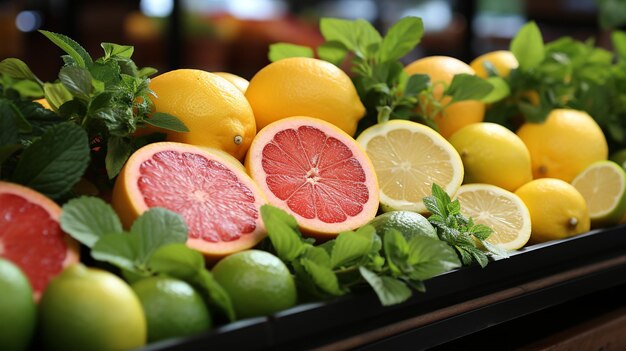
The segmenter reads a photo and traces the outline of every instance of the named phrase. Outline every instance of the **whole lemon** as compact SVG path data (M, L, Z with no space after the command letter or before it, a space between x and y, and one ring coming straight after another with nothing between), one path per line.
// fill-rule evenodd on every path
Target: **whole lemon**
M433 94L434 99L445 105L449 103L451 98L443 95L445 89L452 81L454 75L463 73L470 74L475 74L474 70L467 64L455 58L446 56L429 56L415 61L406 66L404 70L408 75L419 74L425 74L430 76L430 82L434 85ZM440 132L445 138L449 138L456 131L466 125L483 121L485 110L485 104L479 101L468 100L450 104L441 112L434 116L434 120ZM422 111L422 113L430 113L427 111Z
M536 123L526 122L518 129L517 134L526 145L530 153L534 178L557 178L569 182L580 172L595 161L608 159L608 145L602 130L592 117L585 112L569 109L554 109L543 123Z
M227 72L212 72L215 74L227 80L237 87L242 93L245 93L249 84L248 80L240 76Z
M243 158L256 132L255 118L250 105L241 91L227 80L215 74L195 69L180 69L164 73L152 79L149 86L156 96L152 98L155 108L155 112L161 112L173 115L182 121L188 128L190 132L177 132L166 130L162 130L167 136L167 140L220 149L239 159Z
M501 125L493 123L482 122L465 126L456 132L449 140L461 157L464 167L464 183L485 183L495 185L510 191L514 191L520 186L532 180L531 160L529 151L521 139L513 132Z
M552 178L543 178L534 180L523 185L514 192L520 197L527 207L530 213L532 230L530 241L537 243L569 237L584 233L590 230L590 221L589 212L584 198L576 188L563 180Z
M509 76L511 70L517 68L519 64L513 53L507 50L498 50L483 54L477 57L470 63L470 67L474 70L476 75L482 78L489 78L489 73L485 67L485 63L488 62L495 70L498 76L503 77Z
M294 57L276 61L266 66L254 75L250 82L245 94L254 112L258 130L273 122L290 116L307 116L321 119L333 124L352 136L355 134L358 122L365 114L365 108L361 102L355 87L348 75L336 66L328 62L314 58Z
M94 350L128 350L141 347L146 343L147 331L145 315L139 300L129 285L117 276L107 271L87 267L79 263L69 267L52 280L44 292L39 305L39 335L46 350Z

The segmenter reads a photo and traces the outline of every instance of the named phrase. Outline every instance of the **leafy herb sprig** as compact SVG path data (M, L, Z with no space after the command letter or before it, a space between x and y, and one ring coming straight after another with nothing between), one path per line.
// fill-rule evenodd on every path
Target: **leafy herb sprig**
M450 85L443 87L443 96L439 99L435 99L433 92L435 86L444 82L431 82L428 75L417 74L409 77L403 69L402 58L413 50L420 42L424 32L422 21L419 17L405 17L395 23L383 37L369 22L362 19L350 20L331 18L323 18L320 22L320 30L326 41L314 50L308 47L285 43L274 44L270 46L269 57L271 61L289 57L318 57L339 66L347 60L354 75L353 79L359 95L367 110L367 115L360 121L357 133L371 125L391 119L408 119L428 124L437 129L432 119L450 104L460 101L489 99L489 102L498 100L507 94L507 91L501 92L499 88L507 88L504 84L495 85L476 76L465 74L456 75Z
M437 184L432 184L432 195L424 198L424 202L427 209L432 213L428 218L429 222L436 228L439 238L447 243L455 249L464 265L470 265L477 262L481 267L485 267L488 263L488 255L476 245L477 240L488 252L494 259L510 257L506 251L486 241L493 231L490 227L482 224L475 224L472 218L468 218L461 214L461 206L458 199L452 201L447 193Z
M411 287L419 291L424 291L423 281L432 277L460 266L460 262L454 250L443 241L423 236L415 236L407 240L399 231L391 230L378 234L372 226L365 226L355 231L342 232L335 239L316 246L308 239L304 239L298 229L296 219L279 208L265 205L261 207L261 214L267 230L272 249L289 267L294 274L299 288L317 298L323 298L343 295L361 286L371 286L384 306L401 303L411 297L412 293Z
M131 281L158 274L166 275L186 281L196 287L205 297L214 308L230 321L234 321L236 317L230 298L223 288L215 281L211 273L206 269L203 256L198 252L186 246L188 231L185 222L178 214L162 208L151 208L135 220L128 233L124 231L119 218L110 205L98 198L84 196L69 201L63 206L60 222L64 231L90 249L91 255L95 260L109 263L119 268L127 279Z

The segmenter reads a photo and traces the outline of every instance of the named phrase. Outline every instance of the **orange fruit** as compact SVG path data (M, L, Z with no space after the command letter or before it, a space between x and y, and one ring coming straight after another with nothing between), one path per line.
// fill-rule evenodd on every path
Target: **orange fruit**
M54 202L40 193L21 185L0 181L0 246L0 256L16 264L27 276L33 289L34 295L37 301L52 278L61 273L62 269L79 261L79 246L77 242L62 231L59 222L61 208Z
M282 119L267 126L257 134L246 157L246 168L267 198L269 203L291 213L297 220L301 228L305 232L323 237L331 237L342 231L352 230L368 223L376 214L379 203L379 190L375 171L371 162L365 152L353 138L335 126L322 120L308 117L293 117Z
M241 92L245 94L246 91L249 84L249 81L244 78L234 74L226 72L212 72L215 74L227 80L238 88Z
M234 166L238 161L223 153L187 144L170 142L160 142L146 145L132 154L118 176L113 189L112 204L125 227L129 227L140 214L152 207L163 207L181 215L188 226L189 234L187 245L201 252L211 259L252 247L265 237L265 231L259 210L266 201L256 185L240 166Z
M488 78L489 75L485 66L485 62L489 62L496 71L498 76L503 77L507 77L512 69L518 68L519 64L513 53L507 50L498 50L483 54L474 59L470 64L470 67L474 70L476 75L482 78Z
M475 74L474 70L467 64L455 58L446 56L429 56L415 61L406 66L404 70L408 75L419 74L425 74L430 76L430 80L434 87L433 92L434 99L440 102L444 106L450 102L450 97L443 96L444 89L452 82L454 75L463 73L470 74ZM450 104L438 114L434 116L434 120L440 132L445 138L449 138L452 134L462 127L468 124L482 122L485 112L485 104L479 101L466 100ZM432 106L427 108L427 111L420 111L429 115Z
M325 61L311 58L296 57L283 59L269 64L254 75L245 94L253 109L258 131L273 122L287 117L298 116L306 116L318 118L333 124L352 136L356 131L358 121L365 115L365 108L361 102L355 87L348 75L335 65Z
M157 95L151 99L154 103L155 112L167 113L175 116L187 126L190 132L179 132L160 130L167 135L166 140L220 149L239 159L243 158L256 132L256 126L254 116L251 108L243 93L227 80L215 74L195 69L180 69L161 74L151 80L149 87Z
M533 178L558 178L570 183L575 176L594 162L608 159L608 145L604 133L592 117L585 112L569 109L554 109L543 123L536 123L526 122L518 129L517 134L526 145L530 153L533 173Z

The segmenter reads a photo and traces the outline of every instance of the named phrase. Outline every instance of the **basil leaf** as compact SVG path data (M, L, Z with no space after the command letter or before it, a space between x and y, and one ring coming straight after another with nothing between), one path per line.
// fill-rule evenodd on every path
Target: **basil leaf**
M420 42L424 32L422 19L418 17L404 17L395 23L389 30L383 39L379 51L380 62L383 62L400 59L407 54Z
M55 200L68 192L71 188L82 176L87 167L90 160L90 150L86 132L76 124L69 122L63 122L48 129L41 137L24 150L16 167L12 180L32 188Z
M361 275L373 289L383 306L388 306L401 303L405 301L411 297L412 291L406 285L406 284L399 280L388 276L380 276L364 267L360 266L359 269Z
M61 229L68 234L81 243L88 247L92 248L98 240L106 234L121 233L123 229L119 218L111 206L98 197L83 197L72 199L63 205L60 220Z
M311 58L315 56L312 49L308 47L299 45L284 43L270 44L269 50L268 57L271 62L277 61L281 59L295 57L304 57Z
M169 210L162 208L154 207L145 212L135 220L130 229L131 235L135 235L139 237L136 260L139 264L146 264L150 258L159 248L169 244L178 243L185 243L188 237L187 226L181 216Z
M534 21L531 21L523 26L512 40L510 46L510 50L514 55L519 63L519 67L525 70L533 68L539 65L543 61L545 56L543 39L540 30Z
M64 35L48 31L43 30L39 30L40 34L41 33L68 54L69 54L79 67L89 67L93 63L92 59L85 49L76 42L70 38Z
M157 112L157 113L152 114L150 118L143 119L145 123L164 129L173 131L178 132L189 132L189 130L181 120L174 116L169 114Z

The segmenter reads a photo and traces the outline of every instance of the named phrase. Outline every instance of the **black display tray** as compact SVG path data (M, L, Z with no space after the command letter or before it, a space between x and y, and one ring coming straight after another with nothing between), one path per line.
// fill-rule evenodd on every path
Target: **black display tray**
M391 350L408 349L415 350L429 348L568 301L592 293L626 283L626 224L595 231L571 238L529 246L513 254L508 258L489 263L487 267L466 267L437 276L425 282L427 292L413 294L412 298L404 303L389 307L382 307L373 292L365 290L330 301L303 304L267 317L238 321L194 337L154 343L145 347L143 351L214 350L241 350L352 349Z

